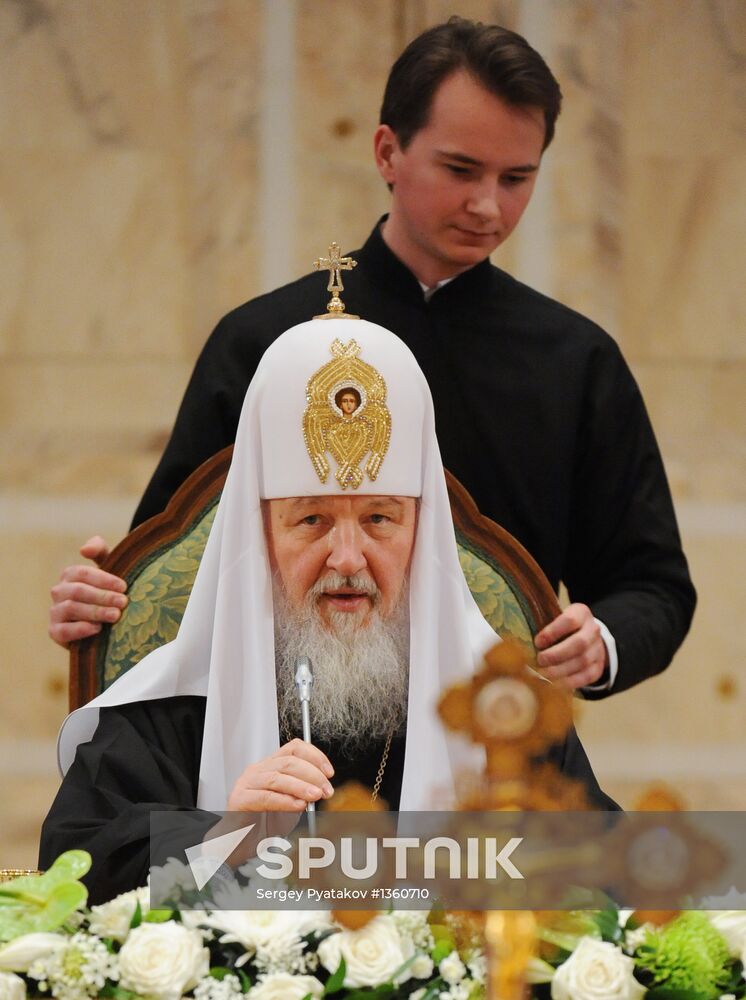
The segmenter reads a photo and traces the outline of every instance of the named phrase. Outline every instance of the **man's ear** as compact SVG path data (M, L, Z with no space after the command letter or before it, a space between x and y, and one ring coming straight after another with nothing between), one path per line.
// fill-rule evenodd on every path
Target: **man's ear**
M385 182L390 186L394 184L396 172L395 163L395 155L401 150L395 133L388 125L383 124L378 126L374 135L374 154L378 170Z

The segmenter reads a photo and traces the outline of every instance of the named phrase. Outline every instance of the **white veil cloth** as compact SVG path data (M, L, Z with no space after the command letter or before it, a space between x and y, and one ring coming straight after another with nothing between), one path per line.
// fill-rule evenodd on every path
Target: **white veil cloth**
M302 434L309 379L331 359L332 342L357 341L360 360L374 367L385 381L391 422L390 444L374 482L366 475L359 488L343 495L391 495L421 497L418 524L410 572L410 672L406 746L400 810L432 809L434 790L453 792L459 771L484 765L483 751L444 730L434 710L442 690L472 673L496 637L471 597L460 567L429 388L412 352L392 333L366 321L340 318L306 322L287 331L265 352L245 397L231 466L177 638L149 654L89 704L71 714L63 723L58 742L58 761L63 774L72 763L77 746L93 737L100 708L181 695L207 696L197 806L222 812L235 781L246 767L279 749L275 672L272 583L264 533L261 499L340 494L334 460L325 484L319 480Z

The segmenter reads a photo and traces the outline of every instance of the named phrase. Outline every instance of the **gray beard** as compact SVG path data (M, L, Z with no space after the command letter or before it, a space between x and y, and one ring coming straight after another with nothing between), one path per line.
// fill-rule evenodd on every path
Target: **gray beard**
M300 656L308 656L313 666L314 681L310 706L312 740L324 742L342 741L349 754L373 740L384 738L403 724L407 714L409 649L408 585L404 587L392 614L383 619L377 606L377 594L371 581L331 574L309 591L302 607L297 610L291 609L281 585L275 582L274 593L275 653L278 711L281 732L289 738L302 734L301 712L295 681L296 660ZM332 611L329 617L330 628L325 625L318 608L318 597L325 587L352 587L372 591L373 605L364 625L355 613Z

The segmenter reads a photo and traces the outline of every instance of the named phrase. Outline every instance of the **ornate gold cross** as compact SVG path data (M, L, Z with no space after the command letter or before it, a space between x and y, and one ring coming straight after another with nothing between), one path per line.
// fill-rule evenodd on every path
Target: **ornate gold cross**
M328 257L321 257L316 260L313 265L314 270L328 270L330 275L327 290L332 293L332 298L327 306L327 313L320 316L315 316L314 319L339 317L350 318L359 318L345 313L345 307L339 295L343 288L341 270L351 270L358 264L355 260L348 256L342 258L340 245L333 241L330 245L328 251Z
M582 796L563 775L547 764L542 767L533 764L533 757L564 737L572 721L569 693L548 683L526 670L526 654L519 645L508 640L492 648L485 656L481 669L466 682L449 687L441 697L438 708L440 718L448 729L466 734L474 744L485 746L487 762L484 784L461 799L461 808L475 811L553 809L564 803L566 808L582 808ZM535 917L531 911L485 911L484 932L488 969L487 1000L522 1000L526 995L526 972L535 948ZM558 801L553 802L549 789L553 789Z

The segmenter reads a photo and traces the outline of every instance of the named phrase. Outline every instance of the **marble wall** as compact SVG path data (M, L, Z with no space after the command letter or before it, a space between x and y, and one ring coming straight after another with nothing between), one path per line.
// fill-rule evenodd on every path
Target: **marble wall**
M387 69L410 36L453 12L503 23L525 33L553 65L565 92L565 107L528 215L495 260L521 278L592 316L618 338L643 388L668 468L701 605L690 637L668 673L625 695L581 707L580 728L603 783L627 805L656 776L680 790L692 807L746 807L743 660L739 591L746 552L746 351L742 262L744 145L746 7L737 0L495 0L54 0L0 0L0 532L3 623L0 713L0 865L33 865L39 823L56 786L53 740L66 705L66 655L46 638L47 593L60 567L75 559L76 548L94 529L118 541L163 446L195 358L211 326L227 308L306 271L331 238L357 246L388 199L372 163L371 140Z

